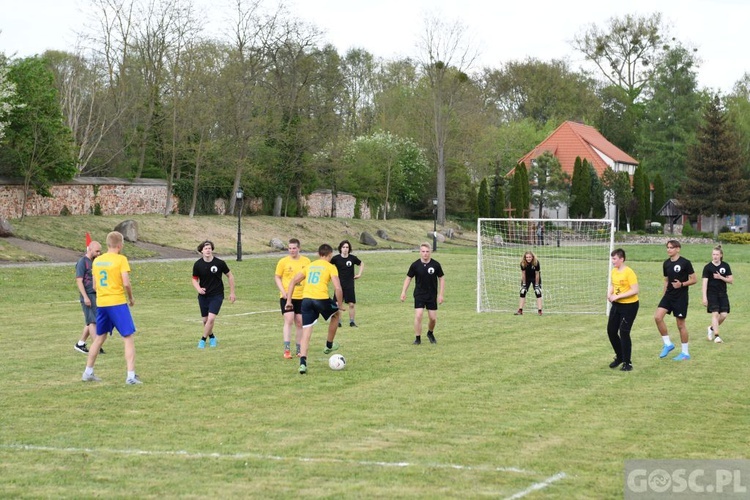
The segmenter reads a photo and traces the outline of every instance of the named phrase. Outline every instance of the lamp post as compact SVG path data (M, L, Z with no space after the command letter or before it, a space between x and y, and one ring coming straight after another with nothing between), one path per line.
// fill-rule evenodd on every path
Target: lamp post
M433 210L434 219L433 240L433 246L432 250L435 251L437 250L437 216L438 202L438 198L432 198Z
M241 230L241 218L243 206L243 197L244 193L241 187L238 187L236 194L236 201L238 206L237 211L238 224L237 237L237 262L242 261L242 253Z

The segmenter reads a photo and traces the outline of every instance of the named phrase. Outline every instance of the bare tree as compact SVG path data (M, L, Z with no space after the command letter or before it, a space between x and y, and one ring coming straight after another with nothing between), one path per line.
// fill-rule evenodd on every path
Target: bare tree
M420 42L422 68L428 81L431 101L431 140L437 163L437 173L438 223L444 224L445 218L446 160L445 155L447 143L449 139L449 124L454 118L457 103L469 79L467 74L477 56L477 50L472 47L466 36L466 28L458 22L448 25L438 18L434 17L426 19L424 32Z

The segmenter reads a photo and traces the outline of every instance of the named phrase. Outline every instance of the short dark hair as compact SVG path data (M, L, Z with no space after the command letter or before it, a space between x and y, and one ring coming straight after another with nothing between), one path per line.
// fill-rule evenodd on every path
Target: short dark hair
M287 242L290 244L296 244L298 248L299 246L300 248L300 241L296 238L292 238Z
M352 249L352 246L349 240L344 240L340 242L338 246L338 252L341 253L341 250L343 246L345 244L349 246L349 250L351 253Z
M197 248L198 252L202 252L203 248L207 245L210 245L212 251L213 251L215 247L213 242L209 240L204 240L203 242L199 244Z
M681 245L679 241L677 240L672 239L667 241L666 245L668 246L672 245L670 246L677 248L681 248Z
M333 248L328 244L323 244L319 246L318 252L319 256L324 257L329 255L333 253Z
M619 249L616 249L611 252L611 256L617 256L623 259L624 260L626 259L626 255L624 250L621 248L617 248Z

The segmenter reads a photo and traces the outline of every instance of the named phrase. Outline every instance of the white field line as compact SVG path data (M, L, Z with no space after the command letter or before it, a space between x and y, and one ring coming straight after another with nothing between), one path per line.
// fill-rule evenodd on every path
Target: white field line
M415 467L473 471L492 472L507 472L521 474L535 474L534 472L514 467L472 466L453 464L426 464L402 462L362 461L330 458L288 457L273 455L266 455L255 453L238 453L234 454L218 453L198 453L185 451L122 449L61 447L42 446L21 444L0 444L0 448L10 450L56 452L63 453L96 453L132 456L153 456L158 457L169 456L196 459L205 459L209 458L234 460L251 459L265 461L292 461L308 463L336 463L363 466L386 467Z
M560 472L540 482L535 483L530 486L524 490L517 493L507 499L508 500L513 500L522 498L535 491L543 489L547 487L553 483L567 477L564 472Z
M254 315L259 314L276 313L280 313L279 309L274 309L272 310L258 311L254 311L242 313L232 314L226 314L222 313L221 316L222 318L237 317ZM186 321L191 322L200 322L203 320L200 318L196 319L192 318L190 319L186 319Z

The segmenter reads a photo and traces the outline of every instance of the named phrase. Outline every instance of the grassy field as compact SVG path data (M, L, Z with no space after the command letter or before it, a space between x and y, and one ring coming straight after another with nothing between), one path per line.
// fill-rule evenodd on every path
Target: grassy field
M750 269L750 248L725 248L737 282L729 289L733 310L722 331L726 344L708 343L704 337L708 319L695 287L688 319L693 360L681 363L657 359L662 345L651 318L660 297L662 246L624 246L641 282L641 310L634 327L633 373L608 369L612 354L605 332L605 315L543 315L475 314L476 260L473 252L448 248L435 254L447 273L446 303L439 310L436 345L412 346L413 303L398 300L405 273L416 252L357 253L367 266L357 288L359 329L343 327L337 336L349 366L339 373L327 368L322 324L315 328L308 376L297 375L297 361L282 359L281 320L272 276L277 256L228 261L237 279L238 302L224 305L216 327L219 348L196 350L201 329L189 261L141 263L133 266L138 373L145 384L126 387L122 342L116 335L107 341L97 363L98 385L79 381L86 359L72 349L82 327L72 265L0 269L0 336L7 345L0 368L3 384L0 405L0 497L29 498L133 497L376 498L618 498L623 496L623 468L625 459L748 458L750 348L744 307L750 297L744 278ZM710 257L709 244L683 247L699 272ZM672 317L667 318L673 340L678 341Z

